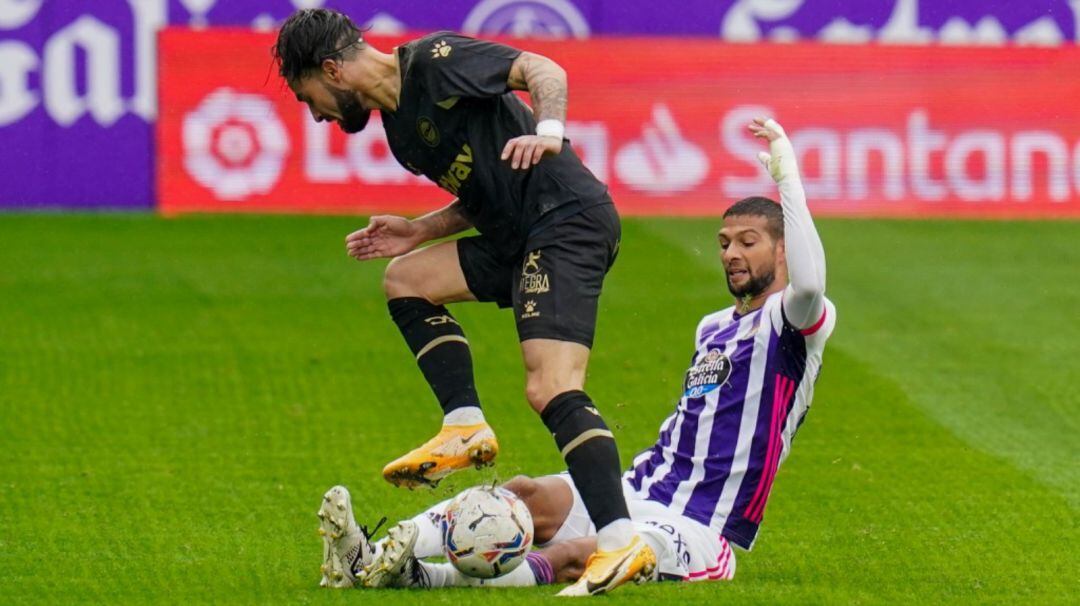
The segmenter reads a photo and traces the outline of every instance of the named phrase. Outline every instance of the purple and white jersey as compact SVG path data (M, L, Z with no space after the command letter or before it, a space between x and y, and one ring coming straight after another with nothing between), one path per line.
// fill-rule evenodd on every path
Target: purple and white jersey
M663 424L656 444L636 457L625 478L630 487L630 497L656 501L719 532L732 543L749 550L756 536L777 468L789 452L792 439L810 405L825 343L835 326L835 307L826 298L822 317L812 326L802 331L785 320L781 292L771 295L760 309L738 316L734 306L706 316L697 327L694 354L684 384L684 393L674 413Z

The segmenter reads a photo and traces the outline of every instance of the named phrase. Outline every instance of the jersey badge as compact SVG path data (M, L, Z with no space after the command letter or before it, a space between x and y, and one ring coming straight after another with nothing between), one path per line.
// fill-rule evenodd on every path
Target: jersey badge
M433 121L429 118L425 116L421 116L417 123L417 131L424 143L431 147L437 147L440 141L440 134Z
M684 387L684 397L697 398L709 393L724 385L727 381L731 372L731 363L727 356L718 349L711 349L698 360L696 364L688 370Z

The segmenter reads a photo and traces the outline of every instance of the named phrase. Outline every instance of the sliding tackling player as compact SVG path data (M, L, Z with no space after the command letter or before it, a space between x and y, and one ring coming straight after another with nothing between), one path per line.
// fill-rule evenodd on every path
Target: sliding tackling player
M429 178L457 199L445 208L414 220L391 216L373 216L368 226L346 237L347 253L359 260L392 257L383 282L390 312L444 411L443 429L431 440L384 467L384 478L399 486L433 485L457 469L490 464L499 450L494 433L485 420L475 388L469 342L445 303L482 300L513 309L525 365L527 399L554 437L592 523L599 529L596 553L585 574L598 594L652 571L656 557L635 532L625 504L616 441L583 388L603 281L617 254L621 227L607 188L588 171L563 137L567 102L566 73L553 61L532 53L443 31L402 44L387 55L364 42L361 31L344 14L320 8L295 12L281 27L274 51L281 73L299 101L307 104L315 121L336 121L347 134L363 130L372 111L378 109L392 154L406 169ZM481 234L417 249L421 244L461 232L474 226ZM513 91L529 91L533 105L531 110Z
M711 580L732 579L736 568L732 545L749 550L755 541L779 464L789 455L793 438L810 406L826 343L836 323L835 306L825 298L825 256L808 210L791 143L775 120L757 119L748 127L755 136L769 140L771 152L758 155L779 188L781 204L759 196L735 202L725 213L719 239L728 288L736 304L701 319L695 332L694 352L676 411L663 423L656 444L638 455L623 477L628 506L638 531L657 555L659 573L651 579ZM563 474L538 478L517 477L505 485L527 503L533 516L535 541L543 548L528 555L526 563L502 577L484 582L464 576L450 565L422 561L443 554L441 520L447 501L390 529L387 538L372 545L352 520L348 491L336 486L326 494L321 514L324 529L345 537L324 543L324 574L343 574L360 587L519 586L578 580L559 595L586 595L590 585L579 577L595 544L595 528L573 483Z

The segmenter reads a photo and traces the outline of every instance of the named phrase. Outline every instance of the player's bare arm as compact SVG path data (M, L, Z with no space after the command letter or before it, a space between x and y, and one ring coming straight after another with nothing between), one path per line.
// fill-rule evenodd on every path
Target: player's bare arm
M502 160L510 160L513 169L526 169L538 163L545 154L556 154L561 151L563 140L563 127L566 118L568 93L566 72L556 63L550 59L533 53L523 52L513 63L508 79L508 86L514 90L527 90L530 94L534 114L538 123L537 134L517 137L507 142L502 154Z
M383 215L371 217L369 225L364 228L349 234L346 238L347 254L358 260L395 257L408 253L425 242L456 234L470 228L471 224L461 212L460 202L456 200L446 207L412 220L397 216Z

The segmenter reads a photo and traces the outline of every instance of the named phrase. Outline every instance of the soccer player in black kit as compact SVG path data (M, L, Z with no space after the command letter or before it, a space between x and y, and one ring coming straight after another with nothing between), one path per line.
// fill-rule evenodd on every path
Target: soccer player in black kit
M565 595L594 595L651 574L656 558L631 525L620 481L620 465L615 439L583 388L603 280L617 254L621 224L606 187L589 172L563 137L567 105L566 73L547 57L447 32L438 32L401 45L387 55L366 43L359 28L344 14L324 9L308 9L295 12L281 27L273 52L283 78L316 121L335 121L347 134L363 130L373 109L379 111L392 154L406 169L429 178L457 199L444 208L413 220L381 215L346 238L347 252L358 260L391 257L384 280L389 310L444 411L443 429L430 441L384 467L384 478L399 486L433 485L457 469L492 463L498 448L493 431L484 420L474 382L470 348L463 331L444 304L465 301L493 302L513 309L525 364L527 399L554 437L598 533L598 547L580 581L564 590ZM343 521L326 539L325 550L347 556L349 529ZM421 244L472 228L481 234L419 248ZM362 582L366 570L347 570L348 582ZM513 90L529 91L532 108L519 99Z

